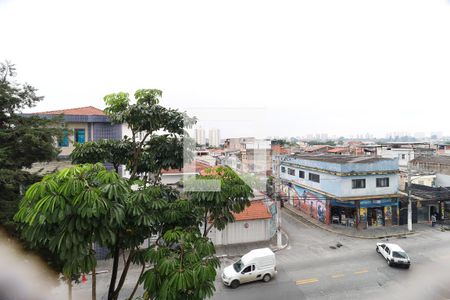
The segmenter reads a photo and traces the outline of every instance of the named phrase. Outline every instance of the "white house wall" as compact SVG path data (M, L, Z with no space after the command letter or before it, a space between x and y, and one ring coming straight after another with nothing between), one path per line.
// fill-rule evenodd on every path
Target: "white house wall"
M224 230L220 231L216 229L211 230L208 235L215 245L227 245L234 244L255 242L262 241L266 241L270 239L269 226L269 219L260 219L262 220L239 221L234 222L228 224ZM248 228L244 228L246 223L248 224Z

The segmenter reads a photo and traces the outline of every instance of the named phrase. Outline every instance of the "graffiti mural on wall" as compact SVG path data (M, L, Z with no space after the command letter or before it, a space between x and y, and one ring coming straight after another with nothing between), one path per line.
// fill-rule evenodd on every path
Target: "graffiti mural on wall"
M298 197L298 204L296 207L308 214L312 217L320 221L325 223L326 215L326 200L321 198L322 196L316 193L307 190L297 186L294 186L294 190Z

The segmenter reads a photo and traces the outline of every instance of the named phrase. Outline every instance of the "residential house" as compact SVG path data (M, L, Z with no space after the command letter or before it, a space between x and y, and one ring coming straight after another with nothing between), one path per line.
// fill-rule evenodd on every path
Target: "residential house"
M435 183L435 187L445 187L450 186L450 156L438 155L440 156L424 156L418 157L410 161L410 165L413 170L422 172L426 171L430 172L434 172L436 174Z
M103 111L92 106L67 109L50 111L33 113L28 115L36 115L42 118L50 119L59 116L63 117L61 125L64 129L64 136L58 143L59 147L61 148L60 157L64 158L69 156L73 150L76 143L84 143L90 141L96 141L104 139L121 139L124 125L120 124L112 124Z
M450 155L450 144L437 144L436 146L437 152L437 154L442 155Z
M398 158L400 170L407 170L408 162L419 156L434 156L436 151L435 149L431 147L430 143L422 142L392 142L384 144L377 146L377 155L381 157L388 158Z

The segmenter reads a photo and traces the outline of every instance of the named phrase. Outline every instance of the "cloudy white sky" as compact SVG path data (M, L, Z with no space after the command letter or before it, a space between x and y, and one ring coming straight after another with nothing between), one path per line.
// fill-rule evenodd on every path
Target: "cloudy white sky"
M103 95L120 91L134 92L137 88L157 88L163 90L163 105L183 109L198 116L205 128L220 127L223 137L245 135L263 128L266 135L298 136L310 133L355 134L370 132L379 136L391 131L422 132L439 131L450 135L449 109L450 105L450 7L448 0L361 0L267 1L261 0L195 1L49 1L0 0L0 60L8 59L16 64L20 80L33 84L46 99L33 110L39 111L92 105L103 109Z

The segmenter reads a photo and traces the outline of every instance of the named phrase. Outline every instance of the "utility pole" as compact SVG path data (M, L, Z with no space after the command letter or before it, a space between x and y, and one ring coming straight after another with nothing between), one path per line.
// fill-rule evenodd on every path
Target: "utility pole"
M274 180L275 186L275 199L277 207L277 229L276 227L277 233L277 248L281 250L282 244L281 223L281 204L282 198L281 200L279 192L280 188L280 157L276 155L275 166L275 182Z
M411 171L410 164L408 161L408 178L407 176L408 182L408 231L412 232L412 210L411 191Z

